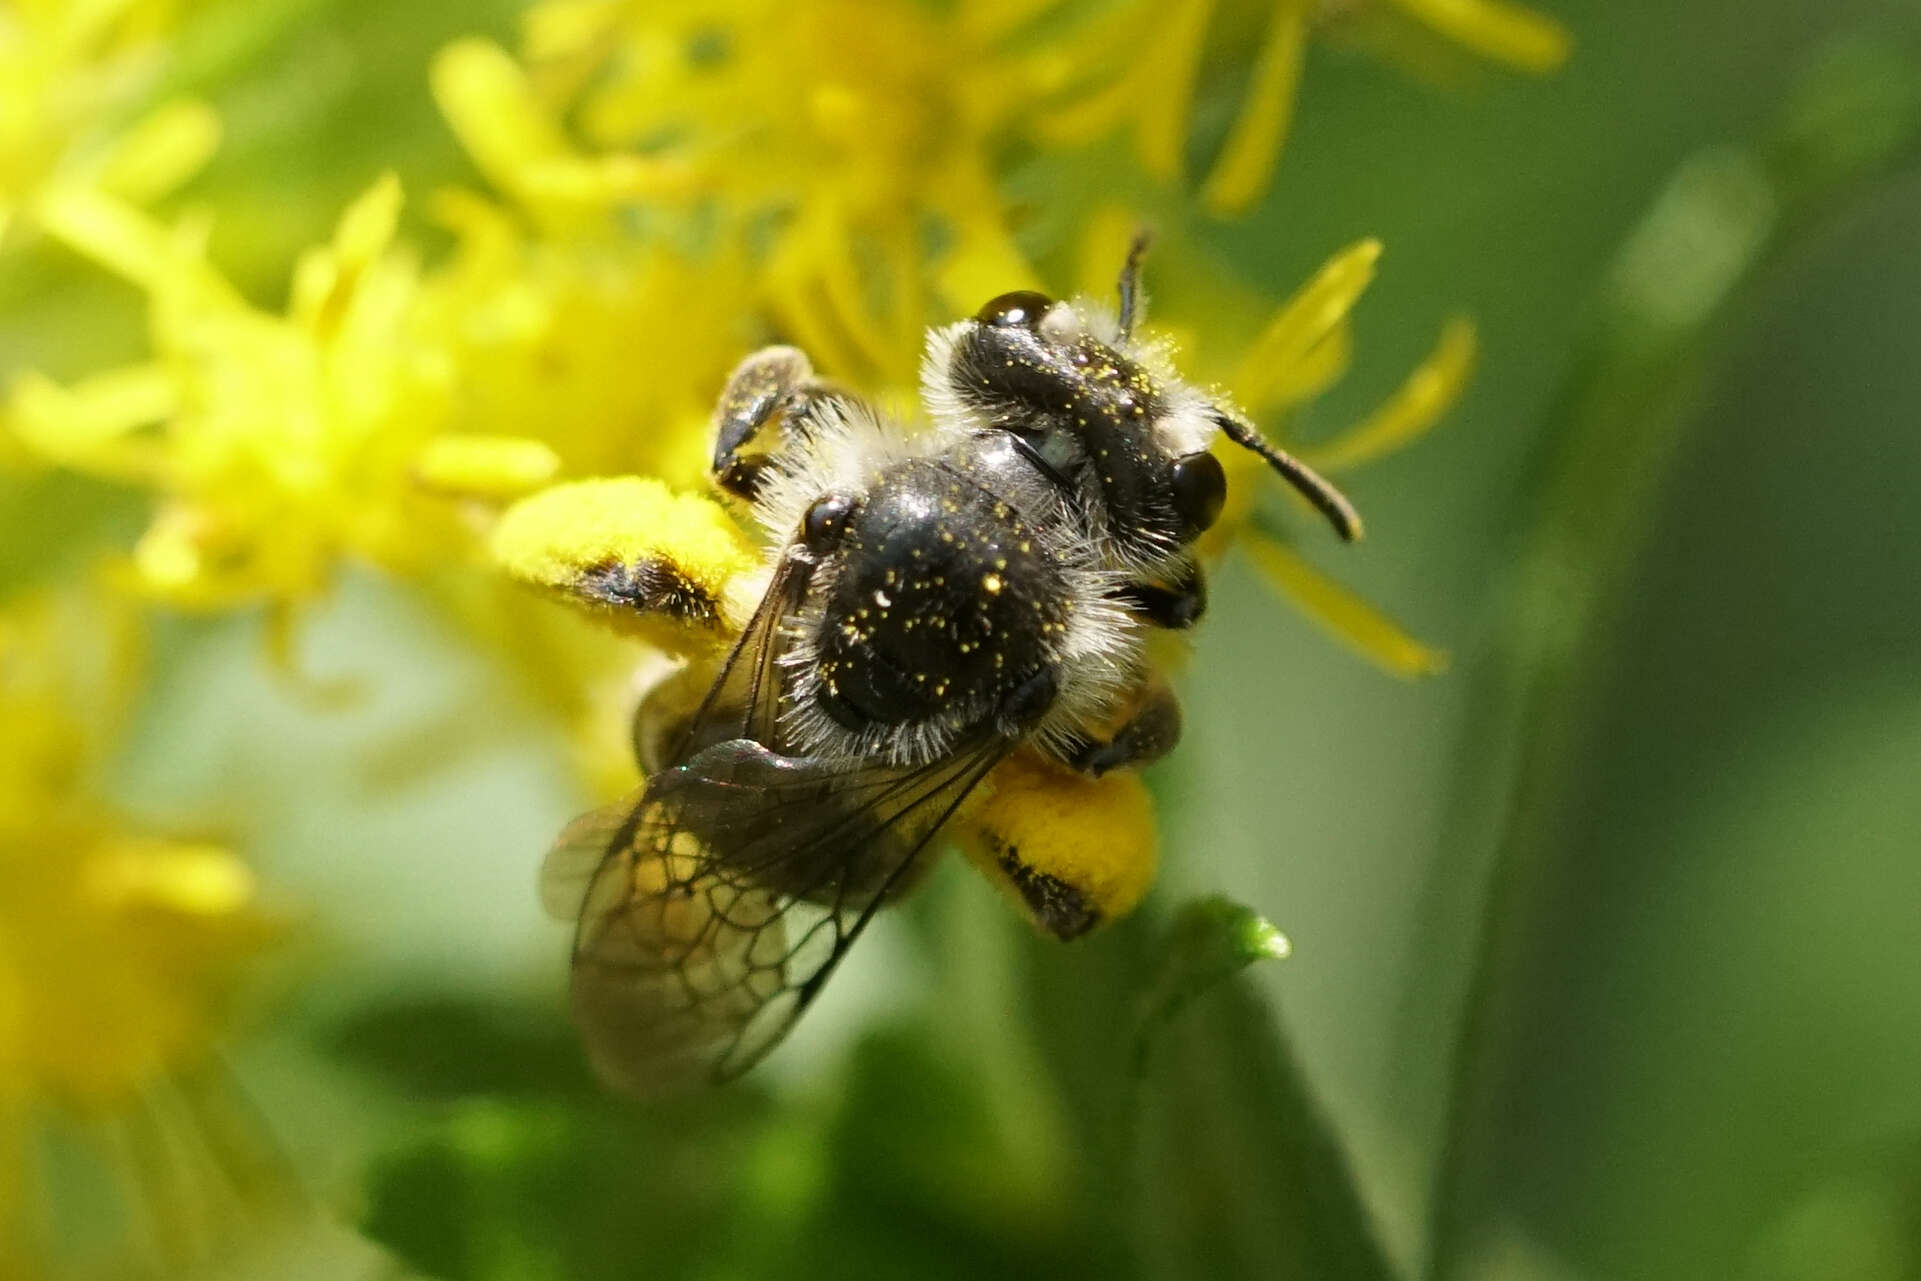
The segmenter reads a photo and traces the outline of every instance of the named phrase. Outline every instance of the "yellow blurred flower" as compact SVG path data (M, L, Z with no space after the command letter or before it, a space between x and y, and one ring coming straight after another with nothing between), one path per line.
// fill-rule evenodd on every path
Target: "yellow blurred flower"
M149 1095L209 1067L236 983L275 932L256 904L253 873L228 850L215 844L158 837L126 828L102 800L97 777L111 746L112 726L132 676L123 630L94 603L34 598L0 611L0 814L0 1161L0 1261L30 1259L24 1203L35 1180L30 1140L43 1110L54 1107L84 1120L141 1112Z
M556 472L589 475L642 471L689 485L706 472L710 402L746 337L751 304L744 262L718 253L695 260L653 237L530 233L512 212L469 192L443 192L431 203L436 219L456 237L453 255L423 281L419 306L422 331L432 336L453 372L451 421L463 435L449 440L501 441L532 436L554 452ZM485 450L484 466L498 465L502 450ZM450 486L473 492L472 479ZM518 482L509 498L534 486Z
M1293 412L1344 373L1353 342L1350 313L1371 280L1382 246L1366 239L1337 254L1291 298L1276 308L1257 339L1245 350L1227 384L1238 402L1259 419L1285 424ZM1259 460L1239 450L1224 462L1231 472L1229 506L1212 537L1241 544L1265 579L1330 634L1386 671L1404 677L1431 675L1447 667L1447 655L1410 637L1382 613L1319 571L1255 518L1251 503L1261 483ZM1435 425L1457 399L1473 367L1477 331L1466 317L1454 317L1444 327L1434 349L1390 397L1364 419L1317 446L1298 450L1308 463L1332 478L1407 446Z
M153 489L161 504L133 554L140 587L171 604L200 607L293 602L324 590L342 554L401 570L445 554L444 513L422 499L411 470L425 444L449 421L451 372L433 349L412 340L419 267L392 243L402 195L397 180L385 177L344 214L331 244L307 253L296 266L286 314L268 314L250 304L208 264L197 228L166 228L123 203L90 191L64 190L42 202L47 230L141 288L150 302L153 359L64 387L30 375L15 386L9 418L14 435L46 460Z
M1550 72L1565 60L1570 42L1566 31L1551 19L1508 0L1127 0L1104 10L1077 39L1100 54L1085 61L1103 73L1045 113L1039 123L1042 136L1058 144L1084 144L1116 130L1130 132L1142 171L1162 183L1185 182L1187 153L1204 63L1214 56L1224 31L1254 50L1247 84L1224 139L1198 188L1205 209L1221 217L1243 212L1264 194L1272 179L1291 121L1308 41L1317 28L1353 24L1382 15L1408 18L1478 55L1528 72Z
M1062 74L1011 38L1049 0L991 0L961 5L832 0L797 5L775 0L546 0L527 12L524 68L491 44L468 40L445 51L435 69L436 93L459 135L489 179L547 229L625 218L646 233L679 236L698 249L734 245L753 255L752 296L775 326L840 376L861 383L909 384L926 323L1033 277L1014 241L997 184L999 158L1029 104Z
M189 5L182 0L97 0L87 4L58 0L8 0L0 5L0 252L19 239L15 225L31 219L38 195L49 186L86 187L137 203L163 197L198 170L212 154L220 134L218 119L204 103L182 98L150 107L146 101L167 64L168 38Z

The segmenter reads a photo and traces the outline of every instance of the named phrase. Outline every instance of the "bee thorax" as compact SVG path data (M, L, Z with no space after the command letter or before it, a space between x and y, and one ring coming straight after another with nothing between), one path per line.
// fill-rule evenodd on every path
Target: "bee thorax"
M837 567L812 624L813 698L832 722L854 732L942 720L977 721L1038 670L1057 660L1075 611L1073 589L1040 532L1007 501L943 458L916 459L888 471L864 498L845 534Z

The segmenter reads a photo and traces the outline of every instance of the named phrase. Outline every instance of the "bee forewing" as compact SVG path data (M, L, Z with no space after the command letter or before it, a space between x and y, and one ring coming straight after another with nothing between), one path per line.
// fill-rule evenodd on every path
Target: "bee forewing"
M685 766L657 774L637 807L608 822L606 811L584 819L555 852L571 871L588 856L574 847L599 839L597 864L574 899L580 914L574 949L574 1010L597 1071L611 1083L636 1093L656 1093L701 1079L728 1079L748 1069L787 1033L879 904L911 882L919 854L947 816L1005 749L987 741L959 757L912 769L850 768L841 764L781 757L746 739L710 747Z
M571 923L579 919L589 883L607 856L622 826L633 817L643 794L638 789L623 800L578 816L563 829L544 858L539 877L542 908L551 918Z

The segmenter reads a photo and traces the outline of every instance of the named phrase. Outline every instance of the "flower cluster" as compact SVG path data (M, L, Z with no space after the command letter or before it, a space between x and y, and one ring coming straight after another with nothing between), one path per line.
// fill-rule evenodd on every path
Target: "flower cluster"
M614 742L597 690L632 665L634 653L555 636L556 615L445 584L451 575L491 583L486 536L508 503L582 477L635 476L666 512L705 484L709 406L742 352L772 339L801 345L825 373L895 405L910 394L924 330L1012 287L1105 292L1145 203L1172 244L1185 220L1244 212L1270 184L1310 36L1354 36L1405 18L1487 58L1537 72L1560 62L1566 38L1550 21L1501 0L929 0L538 0L527 7L519 48L456 39L420 72L482 186L421 191L385 174L339 216L333 236L294 262L282 305L251 299L213 265L220 210L170 211L164 202L215 150L220 123L204 102L163 95L172 31L193 17L185 0L0 3L0 253L45 236L128 282L145 300L149 349L141 360L63 381L15 370L0 419L3 452L150 495L149 516L116 581L171 609L263 608L284 625L351 567L370 567L461 605L477 636L546 684L565 713ZM106 748L73 709L69 610L0 599L0 1076L0 1140L17 1150L36 1099L111 1109L205 1051L216 1033L220 990L265 936L245 867L222 847L137 836L112 819L89 772ZM1353 309L1373 275L1380 246L1364 240L1337 255L1290 299L1262 298L1202 263L1189 296L1213 294L1204 337L1175 309L1153 319L1190 353L1189 368L1275 432L1346 370ZM1208 549L1238 547L1309 614L1390 672L1415 676L1443 660L1298 557L1250 497L1265 487L1237 483ZM1304 454L1330 473L1361 465L1420 436L1453 401L1473 362L1473 328L1453 320L1428 359L1368 419ZM523 547L509 574L550 588L571 551ZM729 526L702 533L734 574L755 554ZM1011 830L1036 820L1010 779L995 824ZM1240 59L1224 114L1203 69ZM633 769L603 749L590 773L605 791ZM1047 209L1033 198L1049 177L1080 192ZM1223 119L1224 137L1203 139L1202 119ZM1212 152L1190 191L1189 157Z
M30 0L0 8L0 253L19 242L28 232L44 193L76 187L99 190L136 203L160 199L193 175L212 154L219 140L219 119L203 101L183 96L156 103L148 101L168 64L169 38L190 6L183 0L112 0L88 4Z
M120 820L103 798L101 776L134 674L129 622L95 598L37 596L13 601L0 618L0 823L0 1261L17 1262L32 1198L34 1134L50 1106L81 1117L145 1112L150 1096L208 1072L238 978L276 933L257 903L253 874L228 848L211 842L154 835Z

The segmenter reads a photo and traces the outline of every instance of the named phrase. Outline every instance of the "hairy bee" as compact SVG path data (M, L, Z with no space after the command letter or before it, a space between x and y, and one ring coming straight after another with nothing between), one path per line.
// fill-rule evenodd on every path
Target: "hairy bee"
M931 333L923 366L924 429L909 432L814 375L804 354L781 346L750 355L730 380L716 411L715 481L750 503L770 542L768 581L751 618L717 669L688 668L651 691L637 719L637 747L650 777L636 798L575 821L556 844L543 871L551 909L578 920L572 961L575 1011L596 1067L613 1083L641 1091L739 1074L764 1056L808 1005L875 912L910 888L929 863L930 846L982 780L1018 751L1094 776L1158 759L1180 736L1180 708L1143 653L1149 629L1191 627L1205 608L1205 583L1191 547L1222 511L1226 477L1208 447L1217 433L1260 453L1351 539L1360 523L1340 494L1174 370L1166 352L1134 337L1141 243L1121 271L1118 313L1025 292L998 296L972 318ZM1100 889L1009 856L1003 869L1041 928L1071 939L1114 910Z

